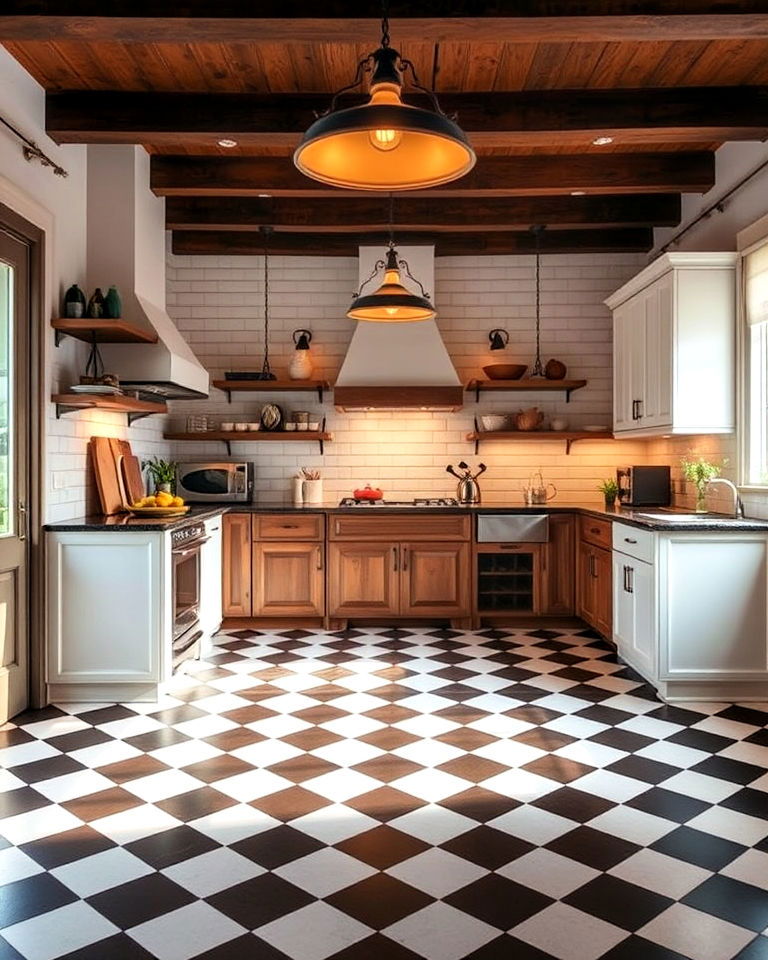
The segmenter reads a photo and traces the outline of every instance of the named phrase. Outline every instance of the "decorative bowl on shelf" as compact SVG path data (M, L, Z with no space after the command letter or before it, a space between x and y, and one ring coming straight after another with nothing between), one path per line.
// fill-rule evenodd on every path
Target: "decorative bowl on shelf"
M490 380L516 380L521 378L527 369L527 365L521 364L493 364L482 367L483 371Z
M481 425L484 432L495 432L504 430L508 428L509 418L507 415L483 415L480 419Z

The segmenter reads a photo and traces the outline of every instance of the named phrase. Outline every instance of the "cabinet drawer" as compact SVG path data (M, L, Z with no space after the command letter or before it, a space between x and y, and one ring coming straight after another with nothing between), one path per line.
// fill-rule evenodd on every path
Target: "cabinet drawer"
M652 532L616 522L613 527L613 549L648 563L654 563L654 533Z
M324 516L320 514L308 514L304 515L290 514L258 514L253 517L253 538L258 541L265 540L284 540L308 541L324 539Z
M380 515L375 517L338 515L330 517L330 539L379 540L470 540L470 516Z
M612 543L612 532L613 522L588 516L580 516L579 521L580 539L601 547L607 549L611 549Z

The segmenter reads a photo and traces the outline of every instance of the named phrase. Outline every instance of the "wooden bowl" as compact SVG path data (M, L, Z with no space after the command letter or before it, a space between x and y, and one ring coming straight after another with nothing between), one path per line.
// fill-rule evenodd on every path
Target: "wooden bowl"
M527 369L527 365L519 364L492 364L482 368L487 377L492 380L516 380L521 378Z

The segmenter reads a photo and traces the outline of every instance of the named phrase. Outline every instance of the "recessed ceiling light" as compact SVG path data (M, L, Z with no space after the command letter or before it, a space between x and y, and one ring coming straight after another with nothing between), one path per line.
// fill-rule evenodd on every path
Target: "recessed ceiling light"
M256 195L260 198L270 198L272 195L269 193L260 193Z
M217 142L220 147L225 148L233 148L238 146L238 141L231 139L221 139L217 141Z
M599 136L592 140L593 145L599 146L608 145L613 143L614 138L609 136Z
M582 190L574 190L570 192L570 195L576 197L580 196L584 196L586 195L586 191Z

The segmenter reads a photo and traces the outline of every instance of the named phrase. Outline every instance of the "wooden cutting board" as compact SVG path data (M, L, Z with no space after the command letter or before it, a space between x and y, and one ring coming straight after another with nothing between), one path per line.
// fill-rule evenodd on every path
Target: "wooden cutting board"
M90 442L91 456L102 508L104 514L111 515L124 511L124 504L121 479L118 475L112 439L105 437L92 437Z
M122 475L125 492L128 503L133 503L139 500L145 496L145 489L141 469L140 461L136 456L130 455L124 455L122 458Z

